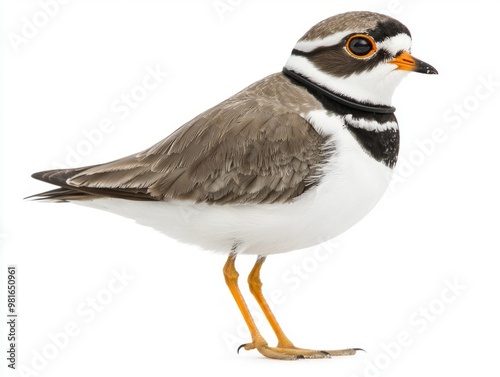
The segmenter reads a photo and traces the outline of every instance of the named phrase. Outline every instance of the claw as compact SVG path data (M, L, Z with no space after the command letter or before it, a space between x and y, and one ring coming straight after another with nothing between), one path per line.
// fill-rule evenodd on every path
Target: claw
M304 359L306 358L302 355L297 355L296 359Z
M238 355L239 353L241 348L243 348L247 346L247 344L243 344L239 346L237 350Z
M351 350L357 351L355 352L360 351L362 351L366 353L367 353L364 349L360 348L354 348Z

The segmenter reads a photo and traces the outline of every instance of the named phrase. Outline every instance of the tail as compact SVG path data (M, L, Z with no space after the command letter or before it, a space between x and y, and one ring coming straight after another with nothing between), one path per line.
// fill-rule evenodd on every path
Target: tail
M64 202L78 200L90 200L95 199L100 196L88 192L87 190L73 187L68 184L66 181L87 168L78 168L76 169L62 169L43 171L32 174L32 178L58 186L59 188L30 196L24 199L30 199L34 200L58 202Z
M43 171L32 174L32 178L58 186L59 188L27 197L26 199L57 202L92 200L100 198L115 198L144 201L160 200L148 194L147 188L127 187L109 187L82 185L76 186L68 183L70 180L79 174L92 168L98 167L99 165L72 169L62 169Z

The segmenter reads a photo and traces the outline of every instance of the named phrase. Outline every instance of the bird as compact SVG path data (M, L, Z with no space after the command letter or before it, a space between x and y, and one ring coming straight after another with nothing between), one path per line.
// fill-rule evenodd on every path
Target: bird
M173 239L209 250L228 254L222 270L225 281L249 329L251 340L237 349L256 350L265 357L282 360L327 358L355 354L360 348L318 350L298 347L286 336L263 295L260 271L268 256L310 247L338 236L362 219L378 202L386 190L396 165L399 149L399 127L392 102L395 89L408 73L438 74L435 68L411 55L412 38L409 29L399 21L387 15L366 11L355 11L334 15L314 25L296 43L282 70L265 77L190 120L168 136L144 151L109 162L91 166L36 172L31 177L59 187L30 197L36 200L73 203L106 211L135 220L139 224L151 227ZM277 338L277 346L270 346L257 327L240 290L235 262L239 255L255 255L256 261L248 276L248 285Z

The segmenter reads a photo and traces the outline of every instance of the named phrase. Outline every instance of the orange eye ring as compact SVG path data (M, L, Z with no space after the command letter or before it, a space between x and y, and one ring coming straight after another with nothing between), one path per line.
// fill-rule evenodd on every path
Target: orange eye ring
M367 58L371 56L377 51L376 44L373 38L368 35L364 34L355 34L350 36L346 43L345 47L348 53L352 56L359 59L359 58L363 59Z

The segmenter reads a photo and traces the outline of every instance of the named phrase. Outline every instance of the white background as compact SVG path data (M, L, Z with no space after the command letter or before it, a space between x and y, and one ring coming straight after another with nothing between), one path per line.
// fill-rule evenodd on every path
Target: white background
M5 313L6 263L18 265L19 293L18 362L42 376L154 376L208 372L223 376L271 375L372 376L488 375L497 368L500 308L498 304L499 200L498 160L500 77L496 1L291 1L223 0L218 3L233 4L222 14L214 9L215 1L72 1L60 6L55 14L16 50L11 41L13 33L21 36L25 18L32 21L42 9L38 1L2 1L1 154L2 317ZM440 76L410 75L397 90L394 100L402 133L402 146L398 180L372 213L352 229L327 245L268 258L263 270L264 292L283 292L273 307L286 333L298 346L314 348L363 347L368 353L346 358L284 362L264 359L255 351L236 353L236 346L249 340L240 315L226 287L221 270L226 257L181 244L117 216L69 204L45 204L22 199L50 187L29 177L31 173L65 163L69 153L106 117L115 125L77 164L82 165L104 162L145 149L202 111L266 75L280 70L297 39L318 21L343 11L364 9L389 13L407 25L413 33L413 55L437 67ZM170 73L124 120L111 107L112 103L141 84L148 66ZM116 293L109 296L108 285L121 270L134 277L123 286L115 282ZM254 258L244 256L237 261L243 284ZM91 315L86 301L94 296L109 302ZM269 326L258 323L271 344L275 341ZM78 334L67 339L61 334L68 325ZM394 346L401 332L409 339L401 346ZM1 354L5 355L5 328L2 324ZM451 283L461 286L453 292L445 288ZM457 104L467 110L460 116L455 111ZM51 357L44 365L37 353ZM497 82L487 90L484 81ZM0 370L7 371L2 355ZM425 320L422 310L430 311Z

